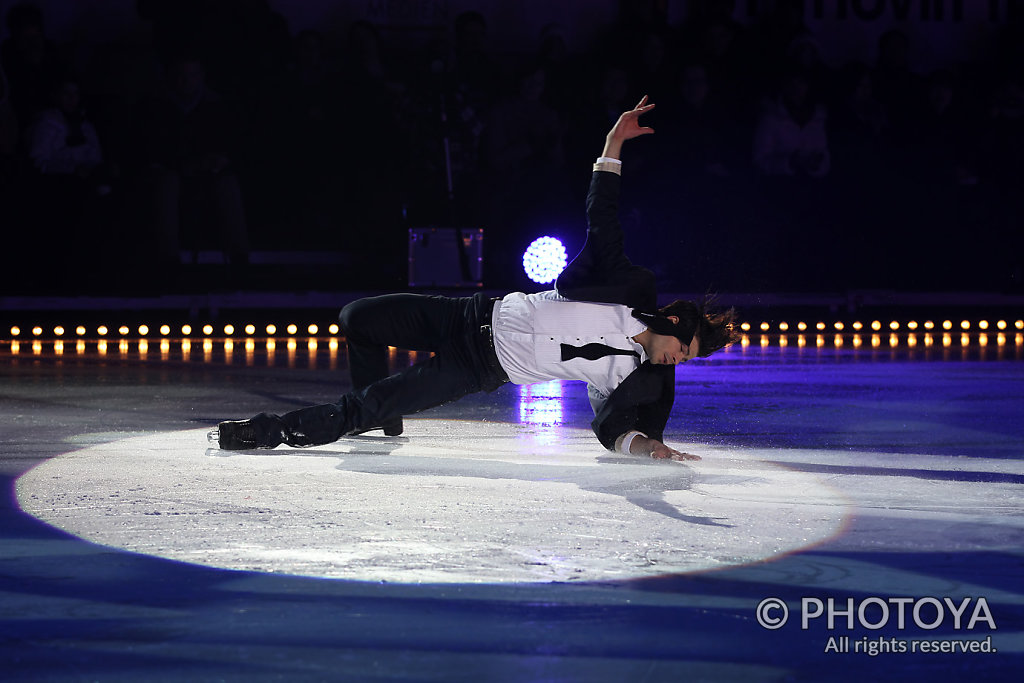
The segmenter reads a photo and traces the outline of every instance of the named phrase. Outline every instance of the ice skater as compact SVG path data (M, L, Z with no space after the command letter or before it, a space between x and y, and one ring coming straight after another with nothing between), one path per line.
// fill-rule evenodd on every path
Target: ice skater
M358 300L342 308L340 322L347 340L353 389L334 403L304 408L281 415L262 413L248 420L221 422L211 434L225 450L321 445L378 428L391 437L402 432L402 417L453 401L470 393L494 390L507 382L527 384L552 380L580 380L588 383L588 394L596 416L591 425L600 442L610 450L658 458L699 459L663 444L663 434L674 400L674 366L699 356L704 358L738 340L734 310L712 311L704 302L676 301L658 310L654 273L631 262L623 251L623 236L618 214L623 142L655 131L639 123L640 116L654 108L645 96L635 108L622 114L606 136L603 153L595 162L587 202L588 235L583 249L557 279L554 290L530 294L514 292L493 300L480 294L463 298L409 294L391 294ZM387 346L434 353L428 360L388 376Z

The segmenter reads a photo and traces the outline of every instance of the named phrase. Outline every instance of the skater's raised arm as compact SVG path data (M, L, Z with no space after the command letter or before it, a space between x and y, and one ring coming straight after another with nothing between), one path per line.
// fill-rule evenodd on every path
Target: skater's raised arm
M621 150L623 142L636 137L654 133L652 128L640 125L639 116L653 109L656 105L647 103L647 96L645 95L634 109L624 112L615 123L607 135L602 153L602 158L619 160L621 156Z
M624 251L624 237L619 217L619 197L621 182L621 164L619 157L623 143L627 140L655 132L651 128L640 125L639 117L654 107L645 96L635 108L623 113L607 134L602 156L595 162L586 204L588 235L584 247L555 282L558 293L570 299L600 301L626 304L647 310L656 307L656 286L653 272L633 264Z

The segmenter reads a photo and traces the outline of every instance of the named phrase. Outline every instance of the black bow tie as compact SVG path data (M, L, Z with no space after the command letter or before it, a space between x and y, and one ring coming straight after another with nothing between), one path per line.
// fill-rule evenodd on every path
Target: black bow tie
M602 344L598 343L590 343L581 347L577 347L569 344L560 343L561 353L561 361L567 361L576 358L582 358L588 360L598 360L604 357L614 355L632 355L639 359L640 355L636 351L620 349Z

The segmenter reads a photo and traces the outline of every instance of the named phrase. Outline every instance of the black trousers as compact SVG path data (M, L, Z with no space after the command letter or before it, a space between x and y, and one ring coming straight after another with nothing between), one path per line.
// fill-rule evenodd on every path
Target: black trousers
M493 300L480 294L465 298L404 294L392 294L358 300L342 309L339 319L347 340L353 389L334 403L304 408L281 416L262 414L253 419L264 428L267 448L283 443L294 446L309 446L333 442L342 436L380 427L386 421L441 405L478 391L492 391L508 381L495 356L490 328ZM430 358L389 376L387 362L387 346L434 353Z

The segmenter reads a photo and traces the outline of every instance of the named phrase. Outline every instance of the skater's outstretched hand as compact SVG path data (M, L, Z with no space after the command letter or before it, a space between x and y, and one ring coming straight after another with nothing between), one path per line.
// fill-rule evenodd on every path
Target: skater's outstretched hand
M630 453L636 455L648 455L653 458L658 459L669 459L679 461L692 461L701 460L700 456L681 452L666 445L658 440L640 436L636 436L630 444Z
M655 133L652 128L640 125L638 117L654 108L654 104L648 104L646 94L634 109L622 113L607 135L605 145L602 156L616 159L620 157L622 142L643 135Z
M659 442L656 442L650 454L651 457L657 459L669 459L679 461L690 461L701 460L700 456L681 452Z

